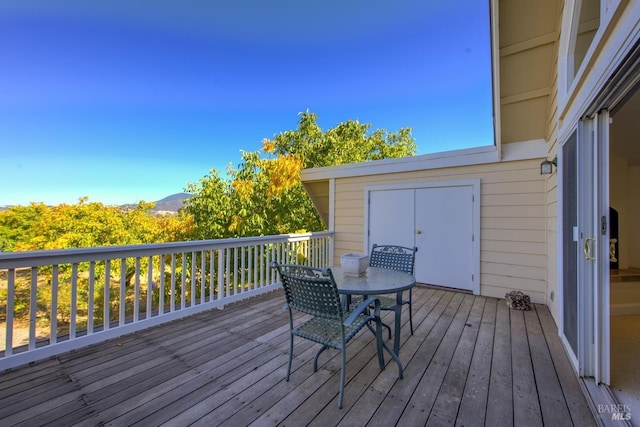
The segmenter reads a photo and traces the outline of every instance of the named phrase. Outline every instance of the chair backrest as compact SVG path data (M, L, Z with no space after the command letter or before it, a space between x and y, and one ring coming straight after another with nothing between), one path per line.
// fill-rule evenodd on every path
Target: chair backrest
M416 247L412 248L395 245L381 245L373 244L369 260L369 265L373 267L379 267L402 271L410 274L414 274L415 257Z
M339 293L333 275L329 269L321 269L293 264L282 264L272 263L272 266L277 268L284 290L287 304L289 308L308 314L319 317L343 320L343 313Z

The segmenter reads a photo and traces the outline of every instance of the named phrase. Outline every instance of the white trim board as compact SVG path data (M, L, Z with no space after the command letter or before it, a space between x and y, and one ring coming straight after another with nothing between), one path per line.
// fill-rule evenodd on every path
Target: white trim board
M495 163L499 157L495 146L474 148L399 158L394 158L342 165L307 169L303 170L301 176L303 182L322 180L333 178L339 178L375 175L433 169L448 167L463 166L478 164Z
M532 140L502 144L501 155L495 146L489 146L443 152L409 157L387 159L327 167L304 169L301 176L303 182L309 182L337 178L345 178L362 176L387 174L444 168L470 166L484 164L499 163L502 156L503 161L512 161L547 158L547 141L543 139Z

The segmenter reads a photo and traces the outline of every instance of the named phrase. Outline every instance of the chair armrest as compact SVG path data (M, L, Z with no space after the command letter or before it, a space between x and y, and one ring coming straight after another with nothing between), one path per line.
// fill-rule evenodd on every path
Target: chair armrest
M358 318L358 316L368 309L371 304L374 304L374 315L379 317L380 309L380 300L376 297L370 297L362 302L356 309L352 311L348 317L344 322L344 325L348 327Z

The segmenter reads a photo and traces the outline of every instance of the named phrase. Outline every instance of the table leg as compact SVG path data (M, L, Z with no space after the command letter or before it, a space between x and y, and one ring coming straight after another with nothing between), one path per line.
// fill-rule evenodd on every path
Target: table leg
M401 321L402 301L402 292L397 292L396 297L395 315L394 328L394 353L399 356L400 338Z
M341 296L343 308L344 311L348 311L350 309L351 301L351 294L345 294Z

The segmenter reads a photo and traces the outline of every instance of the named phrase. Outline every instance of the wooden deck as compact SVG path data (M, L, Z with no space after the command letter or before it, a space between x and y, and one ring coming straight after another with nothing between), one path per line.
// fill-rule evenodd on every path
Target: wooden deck
M161 425L242 426L246 425L389 426L441 425L486 426L516 425L579 426L596 425L557 335L557 330L547 308L540 305L527 312L509 310L501 300L421 287L414 289L414 336L410 335L407 312L403 313L401 357L405 367L405 379L397 379L397 367L386 357L388 365L383 372L378 368L373 337L366 329L349 344L344 409L337 409L340 359L334 350L321 355L318 372L313 373L312 362L317 346L297 338L291 380L285 382L288 346L287 310L280 309L285 299L279 291L187 318L0 374L0 425ZM393 322L391 313L385 313L385 321Z

